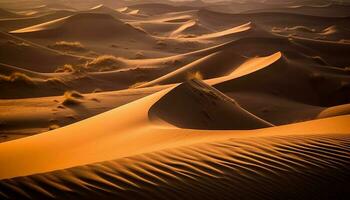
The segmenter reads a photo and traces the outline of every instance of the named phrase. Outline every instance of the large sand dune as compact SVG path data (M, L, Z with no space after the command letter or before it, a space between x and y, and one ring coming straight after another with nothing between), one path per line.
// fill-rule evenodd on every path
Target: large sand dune
M55 0L13 1L5 0L0 3L0 199L243 199L349 199L350 161L350 96L350 58L349 4L325 0L267 1L250 0L237 2L226 1L214 2L203 1L183 2L151 0L143 1L85 0Z

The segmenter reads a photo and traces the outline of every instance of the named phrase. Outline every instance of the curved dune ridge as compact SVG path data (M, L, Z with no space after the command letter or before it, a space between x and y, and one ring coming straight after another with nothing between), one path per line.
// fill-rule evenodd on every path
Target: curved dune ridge
M133 19L134 17L127 14L125 14L121 11L117 10L115 10L106 6L102 4L101 4L94 7L87 11L85 12L92 13L97 13L108 14L118 19Z
M249 22L247 23L230 29L215 33L203 35L196 38L198 39L209 39L221 37L237 33L246 31L250 29L251 27L251 23Z
M11 33L23 36L34 37L63 37L84 39L89 38L98 38L100 39L122 37L143 37L145 40L148 36L145 33L107 14L95 13L80 13L45 23L22 29L13 31Z
M161 120L181 128L201 129L212 130L220 130L225 129L230 130L253 129L269 127L273 125L257 117L245 110L235 101L214 88L197 79L192 79L175 88L167 94L150 108L149 113L150 118L157 121Z

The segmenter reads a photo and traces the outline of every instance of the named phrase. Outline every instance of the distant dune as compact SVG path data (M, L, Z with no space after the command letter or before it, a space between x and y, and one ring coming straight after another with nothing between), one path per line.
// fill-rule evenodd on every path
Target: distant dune
M0 8L0 19L16 18L22 17L21 16L21 15L8 11L4 9Z
M49 37L60 38L66 38L73 39L71 38L90 39L97 38L101 39L105 39L119 37L128 37L130 36L136 38L141 37L146 38L146 34L116 19L111 16L106 14L88 13L81 13L42 24L10 32L13 34L19 35L27 37L34 37L45 38Z

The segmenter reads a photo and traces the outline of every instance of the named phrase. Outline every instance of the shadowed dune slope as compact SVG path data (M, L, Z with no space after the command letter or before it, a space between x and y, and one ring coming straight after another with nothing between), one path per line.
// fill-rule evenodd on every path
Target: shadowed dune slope
M272 126L273 125L253 115L244 109L236 102L219 91L211 87L198 79L192 79L178 86L168 93L161 99L157 103L152 106L149 112L150 118L154 120L154 121L161 120L181 128L201 129L218 130L224 130L222 129L233 130L254 129Z
M57 68L59 66L69 63L73 64L79 62L80 58L67 55L61 53L47 48L16 37L14 37L8 34L0 32L0 62L5 64L12 65L25 69L38 72L54 72Z
M270 9L268 8L257 10L251 10L244 13L270 12L289 13L300 14L304 14L313 16L334 17L349 17L350 15L350 6L348 5L339 5L330 3L330 4L323 6L314 6L302 5L302 4L294 6L291 6L280 8L279 7Z
M21 17L21 15L8 11L4 9L0 8L0 19L12 18L16 18Z
M334 68L335 69L329 68L328 69L311 62L308 66L305 66L305 58L299 56L295 58L296 55L286 53L281 59L262 69L250 74L219 83L215 87L226 94L232 92L244 92L253 91L259 93L269 94L307 104L321 106L331 106L348 103L350 100L346 94L349 89L349 84L350 78L349 74L340 69Z

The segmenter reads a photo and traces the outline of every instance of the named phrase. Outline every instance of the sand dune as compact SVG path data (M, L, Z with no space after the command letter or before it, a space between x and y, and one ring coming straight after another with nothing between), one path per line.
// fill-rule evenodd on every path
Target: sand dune
M229 1L211 2L199 0L189 2L149 0L118 1L112 0L33 0L2 0L0 6L0 199L256 199L349 199L350 161L350 126L350 73L349 5L326 0L262 1L249 0L237 2Z
M194 7L182 6L173 6L168 4L154 3L148 3L144 4L138 4L129 6L129 8L139 10L139 13L149 15L157 15L172 12L177 12L181 11L192 10L193 8Z
M20 18L8 19L0 19L0 29L3 31L13 31L19 29L24 28L38 24L43 23L54 20L64 17L66 17L73 14L74 13L70 11L61 10L57 11L51 12L50 13L37 16L24 17Z
M263 69L239 78L230 80L217 86L219 90L224 92L243 91L251 91L271 94L304 103L313 105L330 106L345 103L347 103L348 97L340 95L341 91L346 90L345 88L341 89L342 82L347 82L349 78L348 76L337 75L337 69L332 73L323 70L316 67L312 69L303 67L305 66L301 63L288 61L288 57L284 56L282 59ZM276 81L279 82L279 86L273 87L270 86ZM288 76L288 81L284 78ZM328 84L328 88L324 86ZM303 85L301 88L299 84ZM315 63L314 66L318 66ZM237 90L234 89L236 86ZM268 81L269 83L265 85Z
M0 19L14 18L18 18L22 16L21 15L8 11L4 9L1 9L0 7Z
M127 14L125 14L119 11L108 7L101 4L101 5L96 6L85 12L91 13L95 13L108 14L118 19L133 19L134 17Z
M294 6L296 5L290 6L286 6L288 7L269 9L267 8L259 10L251 10L246 13L267 12L282 12L298 14L304 14L316 16L324 16L329 17L327 16L338 17L349 17L349 15L350 7L345 5L338 5L334 4L330 3L332 4L327 4L323 6L314 6L304 5Z
M182 128L218 130L227 129L227 130L254 129L268 127L273 125L257 117L245 110L236 102L228 97L224 94L201 81L197 79L192 79L177 87L167 94L159 101L152 106L149 111L150 118L155 121L164 121L166 122ZM171 109L175 107L178 109Z
M132 162L137 162L130 155L140 159L140 163L149 163L147 168L137 170L130 174L124 167L112 169L123 169L123 171L108 171L109 177L115 177L113 183L106 180L102 174L97 176L87 171L85 166L83 171L79 168L72 168L72 173L65 175L68 171L54 171L55 176L59 176L60 184L54 181L54 189L65 188L65 181L73 183L69 180L74 180L77 190L91 180L102 185L109 184L113 188L125 188L115 181L119 177L124 181L135 177L150 176L147 171L175 161L191 166L197 166L192 173L200 173L202 178L207 177L216 180L224 170L233 175L240 174L240 179L250 181L248 174L244 176L235 170L245 169L250 173L262 175L261 181L278 180L279 185L282 181L273 176L278 172L288 173L302 184L306 181L295 175L297 171L309 169L315 172L319 169L321 174L331 178L340 173L344 174L344 166L349 165L346 156L348 152L345 141L349 130L345 123L349 116L339 117L274 128L243 132L231 131L218 134L202 130L182 130L167 126L149 125L147 114L139 114L149 109L165 92L161 92L136 102L80 123L80 127L76 125L28 138L6 143L0 145L1 152L5 152L1 158L1 162L6 162L6 165L1 165L2 179L65 168L71 166L119 158L121 163L131 158ZM26 195L51 196L52 189L48 189L49 182L45 179L39 183L32 183L28 189L21 189L20 193L3 193L19 187L12 184L19 183L25 179L2 180L2 185L9 189L2 192L2 196L15 195ZM232 154L226 155L235 145L234 152L240 152L241 145L254 144L259 144L258 148L265 149L271 147L262 154L258 151L248 150L256 153L242 153L240 159L232 159ZM174 180L190 178L184 175L184 171L171 175L162 167L161 174L168 174L161 179L168 179L168 175ZM283 164L274 162L267 158L284 158L288 155L294 156L293 162ZM131 118L120 119L117 124L113 116L137 111L138 114ZM208 160L215 158L219 155L227 156L221 168ZM195 162L195 157L191 159L187 156L199 154L194 152L201 151L206 149L202 159ZM198 189L206 186L203 182L197 180L193 186ZM157 165L151 168L149 159L155 156ZM85 130L71 136L71 132L78 127ZM15 152L17 156L15 160L7 159L6 156ZM92 169L104 169L101 164L88 166ZM249 168L239 167L244 158L248 164ZM134 124L132 129L119 129L130 123ZM167 156L167 152L179 153L176 158ZM136 178L150 183L158 179ZM41 188L39 193L33 194L31 188ZM213 150L212 145L222 146L220 150ZM305 195L315 195L313 191L304 191ZM226 180L234 183L234 179L229 175ZM270 195L281 195L281 193L274 193L271 187ZM74 155L84 155L78 152L84 152L85 157L78 157ZM260 163L257 168L252 167L254 163ZM333 167L329 168L328 162L334 163ZM179 137L175 142L173 139L175 134ZM243 155L255 155L255 159ZM314 159L304 162L305 157ZM114 190L116 195L121 194L119 190ZM77 179L79 172L86 174L81 176ZM31 176L31 178L39 177L47 175L41 175ZM128 161L124 166L133 166ZM109 191L101 190L100 195ZM116 174L129 174L122 177ZM334 130L337 134L328 134ZM128 138L137 138L128 142ZM296 151L296 147L305 147ZM284 191L285 196L291 193ZM75 149L65 148L67 145ZM258 190L257 196L263 191ZM208 155L208 150L214 152ZM137 195L143 194L138 190ZM174 191L178 187L171 187ZM266 170L268 165L271 170ZM338 185L333 190L339 189ZM116 150L114 146L120 146ZM155 153L145 154L151 151ZM115 134L118 130L122 132ZM122 148L122 152L117 150ZM188 154L180 153L184 151ZM40 156L30 156L31 154ZM53 158L55 162L50 162ZM89 177L85 180L85 175ZM318 187L323 184L318 183ZM28 157L31 161L27 162ZM164 155L159 157L155 155ZM140 175L134 176L135 173Z
M6 165L1 165L1 177L5 178L31 174L65 168L70 166L79 165L106 160L128 155L137 154L146 150L153 151L165 145L160 142L167 135L163 132L168 129L158 125L151 125L148 116L148 112L151 107L169 91L165 90L135 102L106 113L100 116L94 117L79 123L50 132L10 142L0 144L0 148L1 152L5 152L1 158L0 162L6 162ZM124 148L122 152L111 150L116 146L123 145L129 145L130 150L126 151ZM122 118L117 121L114 120L114 115L125 116L125 112L134 114L132 118ZM338 123L337 134L348 131L345 124ZM332 130L332 125L327 128L319 126L313 127L312 123L308 123L315 129L324 133L326 130ZM130 145L128 139L137 143L137 147L143 146L143 148L131 150L134 145ZM17 157L12 164L6 156L10 156L16 152ZM76 158L75 154L81 154L77 152L84 152L84 154L89 156ZM137 136L142 137L150 137L150 139L140 139L136 140L132 138ZM156 138L157 134L160 141L156 143L152 142ZM42 155L40 156L29 156L29 154ZM334 120L329 120L331 124L335 124ZM169 131L173 132L174 128L170 127ZM74 129L80 129L79 134ZM69 133L75 132L74 137ZM344 116L341 120L348 120ZM130 137L123 137L124 133ZM27 163L27 159L31 159L31 162ZM36 163L30 167L29 163ZM304 129L298 131L302 134ZM190 144L190 139L185 144ZM50 162L53 158L56 162ZM164 131L156 131L156 129L162 130ZM233 134L223 134L227 136ZM169 144L167 148L173 146ZM73 146L76 148L66 148ZM277 133L284 134L282 131ZM215 134L209 133L215 137ZM298 134L296 130L294 134ZM57 151L60 151L59 156ZM172 140L167 142L174 142ZM97 137L99 141L96 141Z
M78 38L82 40L92 38L99 38L104 39L120 37L129 37L140 38L147 39L147 35L141 31L134 28L116 19L111 16L106 14L88 13L81 13L42 24L10 32L13 34L30 37L44 37L67 38L71 39L74 38ZM77 27L79 28L72 28Z
M5 33L0 33L0 59L2 63L12 65L26 69L38 72L54 72L57 67L64 64L69 63L79 63L79 58L67 55L61 53L47 48L39 45L34 44L28 41L10 35Z
M223 199L240 198L248 199L285 198L290 197L307 199L311 198L326 199L333 198L340 199L348 194L346 186L349 177L348 170L349 161L347 156L349 153L347 136L335 135L311 136L300 136L264 137L245 139L234 139L166 150L100 163L21 178L6 180L1 181L2 188L7 190L1 195L5 198L77 198L81 199L92 198L101 198L112 199L116 197L123 199L137 198L150 199L212 199L219 198ZM322 176L326 179L318 179Z

